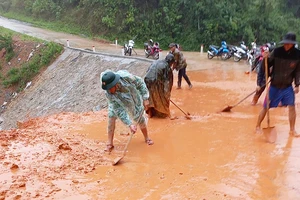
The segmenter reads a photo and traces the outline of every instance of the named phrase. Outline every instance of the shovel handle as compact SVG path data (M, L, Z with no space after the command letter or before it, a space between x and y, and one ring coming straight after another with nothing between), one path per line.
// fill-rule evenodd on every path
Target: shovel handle
M123 155L125 155L126 152L130 142L134 134L134 132L132 132L131 131L130 136L127 142L123 151ZM140 120L143 115L143 110L139 117L135 125L137 126Z
M185 112L177 105L170 99L170 102L175 106L188 117L189 117L187 113Z
M267 84L266 85L266 99L267 115L267 126L270 127L270 123L269 108L269 90L268 77L269 79L268 70L268 61L266 56L264 61L265 69L265 80Z

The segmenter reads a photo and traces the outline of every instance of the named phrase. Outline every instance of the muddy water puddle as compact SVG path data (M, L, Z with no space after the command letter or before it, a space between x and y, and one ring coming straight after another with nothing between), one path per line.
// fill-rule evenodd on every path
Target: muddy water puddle
M130 144L127 154L119 165L114 167L108 166L98 166L95 171L86 175L91 181L104 180L102 185L103 189L103 199L297 199L300 194L298 186L300 181L300 160L298 156L300 149L300 139L288 137L287 108L279 108L271 111L271 119L276 126L278 138L275 144L266 143L264 137L255 135L254 129L258 113L261 107L262 98L256 106L250 106L251 97L228 113L219 112L223 107L236 102L255 89L255 76L245 75L242 68L236 71L228 70L226 73L219 69L212 72L208 70L188 72L194 86L191 90L184 87L180 90L173 89L172 94L173 101L192 116L192 120L187 120L182 112L171 104L172 115L179 118L175 120L161 119L149 119L148 125L150 135L156 144L148 147L143 141L141 132L137 132ZM106 140L106 121L82 125L80 132L86 132L88 138ZM115 141L116 150L106 157L112 160L121 154L127 139L126 128L119 123Z
M152 118L148 120L149 133L155 144L151 146L146 146L140 131L135 134L123 159L118 166L111 166L112 160L121 155L128 137L128 129L118 121L114 142L115 148L111 155L104 152L106 140L106 110L82 114L64 113L43 118L32 119L25 123L21 129L3 133L1 156L3 161L0 185L7 199L21 198L26 199L208 199L297 199L300 194L299 186L300 174L300 139L288 137L287 108L279 108L271 110L271 122L277 126L278 138L275 144L266 143L264 137L254 134L254 128L258 113L262 105L262 98L255 107L250 105L251 97L227 113L220 112L225 106L234 104L255 89L255 74L245 74L243 66L238 65L235 70L230 69L222 69L221 65L213 69L194 71L187 71L194 87L189 90L185 82L180 90L176 89L176 73L171 99L183 110L191 114L191 120L186 119L183 113L171 104L171 115L178 118L174 120Z

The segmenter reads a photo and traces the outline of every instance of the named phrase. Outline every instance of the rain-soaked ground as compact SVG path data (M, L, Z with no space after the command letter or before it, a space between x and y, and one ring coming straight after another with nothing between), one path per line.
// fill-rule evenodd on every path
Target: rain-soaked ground
M255 134L255 124L263 99L255 106L250 105L251 97L227 113L219 112L228 105L233 105L253 91L254 91L256 74L244 74L248 68L245 63L235 63L231 60L223 62L217 59L208 60L205 55L198 52L183 52L188 61L188 74L194 86L191 90L183 80L183 89L177 91L175 78L171 99L183 110L191 114L191 120L186 119L183 113L171 104L171 114L179 118L174 120L152 118L148 120L149 133L155 144L151 147L145 144L140 130L135 134L122 161L116 166L111 165L112 161L121 154L129 136L127 128L118 122L115 138L115 150L110 154L104 153L106 138L106 110L78 114L64 113L29 120L19 125L20 129L0 132L0 159L3 164L0 165L0 199L142 199L244 199L264 199L297 200L300 195L300 138L289 137L288 113L286 108L282 107L270 110L271 124L275 126L278 134L277 141L273 144L267 143L263 135ZM296 109L299 116L299 93L296 97ZM299 122L295 125L300 132Z

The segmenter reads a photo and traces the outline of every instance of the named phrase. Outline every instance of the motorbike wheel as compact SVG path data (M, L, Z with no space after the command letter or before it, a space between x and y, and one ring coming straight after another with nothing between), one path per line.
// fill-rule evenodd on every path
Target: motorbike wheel
M221 60L227 60L229 57L229 53L222 53L221 56Z
M233 59L235 62L239 62L241 59L241 58L234 55Z
M145 57L148 58L149 57L149 53L145 48Z
M214 57L212 55L208 53L207 55L208 59L212 59Z
M128 53L130 57L132 53L132 49L131 50L130 48Z

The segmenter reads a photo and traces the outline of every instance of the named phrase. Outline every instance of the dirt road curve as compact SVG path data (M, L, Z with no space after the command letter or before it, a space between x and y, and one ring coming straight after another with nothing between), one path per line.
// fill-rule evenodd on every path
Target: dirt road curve
M273 144L266 143L264 137L254 133L255 124L263 99L255 106L250 105L251 97L227 113L218 112L225 107L236 103L255 89L255 74L244 74L248 67L245 63L235 63L231 60L224 62L216 59L210 60L198 52L184 52L188 61L188 74L194 86L190 91L184 81L182 90L176 90L174 85L171 99L185 111L191 113L193 120L187 120L179 109L171 105L172 115L179 118L175 120L163 119L148 119L150 136L156 144L148 147L142 139L142 134L138 131L130 144L127 154L119 165L112 167L110 162L121 154L127 140L127 128L118 122L115 138L115 149L110 155L103 152L106 140L106 103L99 85L99 73L106 68L119 69L123 68L142 76L151 62L130 58L118 58L67 49L63 55L36 80L31 88L23 93L10 107L12 114L1 117L7 120L7 126L13 126L13 117L19 118L19 128L0 132L0 199L142 199L176 199L237 200L252 199L264 199L297 200L300 195L300 139L288 136L287 108L281 107L270 111L271 123L275 125L278 133L277 141ZM69 37L75 47L84 49L96 43L74 36L47 31L0 18L0 24L11 29L46 39L64 43ZM96 47L98 51L114 54L120 54L120 48L97 43ZM299 94L296 98L297 113L299 116ZM138 56L142 57L142 50L138 50ZM300 131L299 122L296 128ZM104 108L98 112L96 108Z

